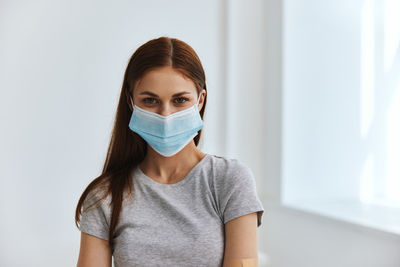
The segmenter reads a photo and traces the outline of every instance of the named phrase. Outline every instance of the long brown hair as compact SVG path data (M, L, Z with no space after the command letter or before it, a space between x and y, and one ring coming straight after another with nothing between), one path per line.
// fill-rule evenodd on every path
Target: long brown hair
M149 41L140 46L131 57L126 68L112 132L105 161L101 175L93 180L86 188L83 192L78 202L75 213L75 225L79 228L80 219L82 214L81 210L87 196L93 194L102 193L100 198L93 205L109 196L111 200L108 205L112 208L109 229L108 241L113 251L114 245L114 231L119 221L120 213L122 208L123 196L126 191L131 195L133 191L133 184L129 174L145 157L147 150L147 143L142 137L129 129L128 125L132 112L131 108L128 104L129 97L133 95L134 86L139 79L148 71L154 68L166 66L170 66L181 73L186 77L192 80L196 86L199 95L203 89L207 90L204 71L199 58L194 49L184 42L175 38L161 37ZM194 138L195 145L198 146L202 131L201 129L198 134ZM206 97L200 113L202 120L206 104Z

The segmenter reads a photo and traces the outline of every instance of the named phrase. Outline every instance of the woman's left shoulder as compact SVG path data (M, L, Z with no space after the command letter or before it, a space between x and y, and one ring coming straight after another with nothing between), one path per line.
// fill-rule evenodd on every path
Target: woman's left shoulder
M224 156L213 155L213 167L215 170L217 179L224 183L228 182L232 182L234 183L250 179L250 180L254 179L253 173L249 166L245 164L242 160L235 158Z

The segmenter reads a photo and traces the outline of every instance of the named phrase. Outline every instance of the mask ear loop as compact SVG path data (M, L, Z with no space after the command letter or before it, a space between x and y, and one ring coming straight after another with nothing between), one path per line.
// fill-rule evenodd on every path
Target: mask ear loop
M199 103L199 101L200 99L202 94L200 92L197 102L197 107Z
M130 98L132 110L132 113L134 108L133 105L134 107L133 101L131 96Z

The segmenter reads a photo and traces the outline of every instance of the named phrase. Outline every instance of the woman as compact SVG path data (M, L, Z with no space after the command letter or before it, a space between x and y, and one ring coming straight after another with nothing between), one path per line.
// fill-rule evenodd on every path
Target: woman
M256 193L256 185L251 170L236 159L204 153L197 148L200 139L207 94L204 71L197 55L191 47L182 41L173 38L162 37L149 41L138 48L132 56L126 69L116 115L115 123L102 174L91 182L80 197L76 210L75 221L81 232L81 240L78 267L97 266L111 266L112 255L115 267L136 266L257 266L257 227L261 225L261 219L264 209Z

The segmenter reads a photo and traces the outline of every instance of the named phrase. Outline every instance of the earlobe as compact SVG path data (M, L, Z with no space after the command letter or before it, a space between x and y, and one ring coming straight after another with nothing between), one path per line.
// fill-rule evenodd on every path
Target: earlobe
M130 101L131 101L131 98L129 93L126 89L125 91L126 100L128 107L129 107L131 111L133 111L133 107Z
M128 106L133 113L133 101L130 95L128 95L127 98Z
M198 111L200 112L203 107L203 103L201 103L199 102L197 106Z
M202 91L200 93L198 101L198 109L200 112L203 106L204 100L206 96L206 92L207 93L205 89L202 89ZM205 94L203 98L203 101L201 101L202 96L203 94L203 90L205 93Z
M131 103L129 103L129 101L127 101L128 103L127 104L131 112L132 111L133 113L133 108Z
M201 100L202 94L202 90L198 96L197 101L197 110L200 111L201 111L202 105Z

